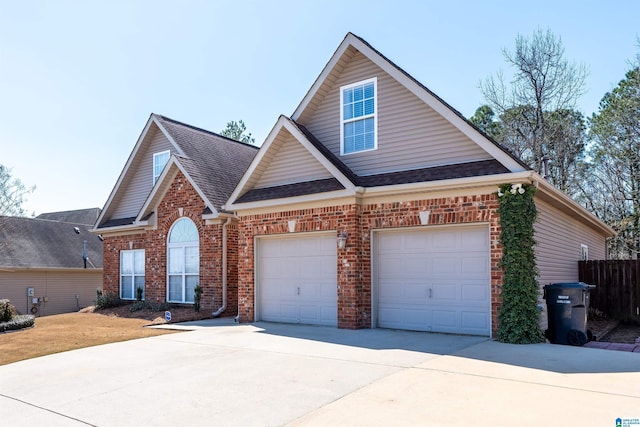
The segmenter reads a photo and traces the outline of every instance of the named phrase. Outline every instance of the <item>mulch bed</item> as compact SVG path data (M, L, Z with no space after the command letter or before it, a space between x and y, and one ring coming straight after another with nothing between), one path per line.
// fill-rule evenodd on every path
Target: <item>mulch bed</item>
M168 310L171 314L171 321L166 321L165 316L165 311L156 311L146 308L139 310L131 311L132 304L126 304L121 306L102 309L96 309L95 306L90 306L79 311L109 316L124 318L134 318L148 320L150 325L155 325L193 321L212 318L210 310L203 310L196 312L192 306L178 306L172 307Z

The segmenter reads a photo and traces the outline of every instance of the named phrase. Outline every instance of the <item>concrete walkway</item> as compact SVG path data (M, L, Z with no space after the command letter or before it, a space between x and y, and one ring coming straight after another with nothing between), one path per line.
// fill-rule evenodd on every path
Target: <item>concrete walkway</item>
M197 330L83 349L0 366L0 424L9 426L201 426L364 425L494 426L499 425L538 426L544 425L615 426L615 418L640 419L640 354L545 344L524 346L508 345L477 337L380 330L341 330L330 328L272 324L237 325L210 321L188 326Z

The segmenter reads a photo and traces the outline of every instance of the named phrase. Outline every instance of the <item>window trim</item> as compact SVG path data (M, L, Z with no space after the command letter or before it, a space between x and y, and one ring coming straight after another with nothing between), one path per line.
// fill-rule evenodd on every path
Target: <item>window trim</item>
M152 174L152 185L156 185L155 184L162 173L171 156L171 154L170 150L164 150L164 151L153 153ZM167 160L165 163L157 176L155 175L156 167L156 159L161 156L166 154L168 155Z
M368 79L363 80L346 85L340 87L340 104L339 108L340 122L340 155L343 156L377 150L378 146L378 97L377 90L378 86L377 81L377 77L373 77ZM368 84L369 83L373 83L374 87L374 110L373 114L363 115L358 117L345 120L344 117L344 91L351 88ZM367 119L372 117L374 121L374 144L372 148L345 153L344 129L345 124Z
M167 235L166 239L166 301L171 303L186 304L194 304L196 301L187 301L186 288L186 277L197 277L197 282L196 286L200 285L200 238L199 231L195 222L187 217L179 217L172 225ZM171 236L171 234L175 227L180 221L185 219L190 221L196 229L198 236L197 242L181 242L169 243ZM198 248L198 269L197 273L187 273L185 267L186 265L184 257L186 256L186 248L194 247ZM178 274L171 274L170 271L170 249L174 249L178 248L182 249L181 254L182 258L182 272ZM182 300L170 300L170 276L181 276L181 288Z
M584 244L581 244L580 247L580 259L583 261L588 261L589 259L589 250L588 245Z
M146 258L145 249L132 249L128 250L121 250L120 253L119 276L119 297L124 300L137 300L137 294L135 286L135 277L143 277L143 292L142 299L145 300L145 287L144 282L146 266ZM133 270L131 274L123 274L122 269L122 263L124 254L130 254L134 257L133 262ZM133 287L132 292L132 298L124 298L122 292L123 284L122 277L131 277L132 281L131 286ZM144 266L142 274L135 272L135 252L140 252L143 254Z

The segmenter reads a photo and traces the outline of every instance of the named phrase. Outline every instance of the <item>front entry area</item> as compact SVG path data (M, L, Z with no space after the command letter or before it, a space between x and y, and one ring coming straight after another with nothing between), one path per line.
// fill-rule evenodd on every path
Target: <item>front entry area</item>
M374 325L385 328L491 336L490 251L489 225L477 226L459 226L440 228L417 228L374 232L373 263L373 278L374 282L373 307L378 309L374 315Z
M256 239L256 319L266 321L318 325L337 326L337 250L335 232L329 233L288 236L278 236L260 237Z

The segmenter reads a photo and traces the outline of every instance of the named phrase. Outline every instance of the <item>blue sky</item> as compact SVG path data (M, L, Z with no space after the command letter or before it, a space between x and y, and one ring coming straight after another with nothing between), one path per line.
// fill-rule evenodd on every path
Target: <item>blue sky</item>
M0 0L0 164L10 167L25 184L38 186L23 207L35 213L103 206L151 112L214 131L221 131L228 121L243 119L259 144L263 141L281 113L290 116L348 31L355 33L468 117L484 102L477 83L498 70L509 71L500 50L513 47L517 34L530 35L536 28L551 29L564 43L567 58L588 65L587 91L578 107L587 116L597 110L599 100L621 80L638 50L640 1L546 1L526 2L500 1L358 1L354 0L292 1L133 1L16 1Z

